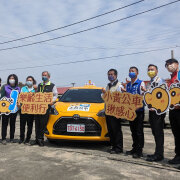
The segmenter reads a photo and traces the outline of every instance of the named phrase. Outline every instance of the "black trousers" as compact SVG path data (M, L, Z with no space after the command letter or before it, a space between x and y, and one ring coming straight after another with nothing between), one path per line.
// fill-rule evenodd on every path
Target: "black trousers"
M24 140L25 136L25 128L27 123L27 132L26 139L29 140L30 140L32 132L33 127L34 115L28 114L20 114L20 139L23 140Z
M165 113L161 115L157 115L155 111L149 111L149 120L151 127L153 136L154 136L156 146L155 149L155 153L153 153L160 156L164 156L164 129L163 131L164 127L164 119L166 115Z
M142 153L142 150L144 146L144 134L143 127L144 115L144 111L136 111L136 114L137 116L134 121L130 121L129 124L130 122L130 128L133 142L132 147L134 151L138 153Z
M7 135L7 127L10 120L10 139L14 139L15 129L15 125L16 121L17 113L12 113L8 115L4 115L3 113L2 118L2 140L5 140Z
M44 140L44 132L46 128L48 122L49 116L49 108L46 113L47 114L41 115L36 115L35 118L35 126L36 138L37 142L39 139L39 141Z
M123 150L123 136L121 126L121 119L117 119L116 117L112 116L106 115L106 120L108 132L110 138L110 142L114 149L118 151L119 150Z
M172 130L173 136L174 134L175 148L175 154L178 156L180 156L180 109L173 109L175 110L170 110L169 113L169 118Z

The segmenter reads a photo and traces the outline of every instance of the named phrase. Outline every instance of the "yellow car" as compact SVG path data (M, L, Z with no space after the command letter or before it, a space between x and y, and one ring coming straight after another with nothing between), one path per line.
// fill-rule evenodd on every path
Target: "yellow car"
M86 85L83 87L74 87L69 89L54 106L54 109L51 113L47 126L47 128L45 132L45 136L51 141L56 140L66 140L89 141L109 141L104 111L104 102L101 96L102 90L101 92L102 87L97 87L93 85Z

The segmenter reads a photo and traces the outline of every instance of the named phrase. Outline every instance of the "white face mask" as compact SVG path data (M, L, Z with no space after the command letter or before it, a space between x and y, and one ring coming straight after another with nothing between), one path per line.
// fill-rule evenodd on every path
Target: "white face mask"
M10 79L9 81L10 85L14 85L15 84L15 80L14 79Z
M168 70L168 71L173 73L174 72L175 72L177 68L176 69L175 64L170 64L170 66L169 64L167 68Z

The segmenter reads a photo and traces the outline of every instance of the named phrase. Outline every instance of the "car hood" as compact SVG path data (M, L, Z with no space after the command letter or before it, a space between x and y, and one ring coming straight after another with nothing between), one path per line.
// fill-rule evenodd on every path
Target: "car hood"
M62 113L63 112L65 113L80 114L97 113L101 110L104 109L104 103L77 103L57 102L55 106L57 111Z

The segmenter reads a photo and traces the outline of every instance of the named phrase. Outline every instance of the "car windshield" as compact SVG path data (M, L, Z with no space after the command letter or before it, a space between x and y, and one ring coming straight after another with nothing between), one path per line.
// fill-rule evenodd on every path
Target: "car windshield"
M61 98L60 101L63 102L80 102L97 103L102 103L104 102L101 96L102 91L100 90L102 89L72 89L68 90Z

